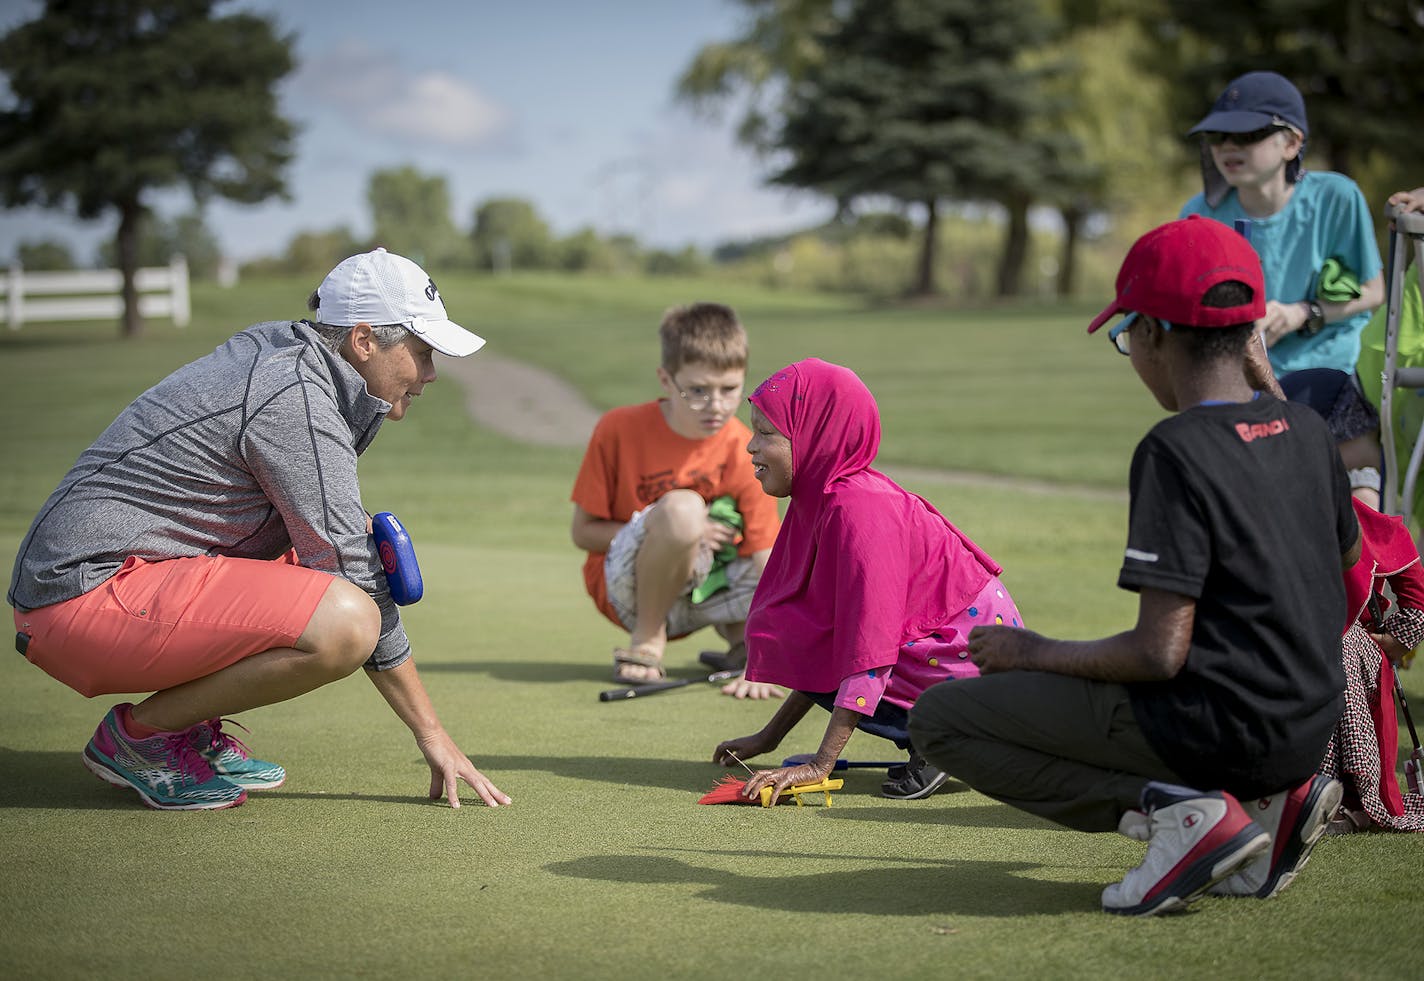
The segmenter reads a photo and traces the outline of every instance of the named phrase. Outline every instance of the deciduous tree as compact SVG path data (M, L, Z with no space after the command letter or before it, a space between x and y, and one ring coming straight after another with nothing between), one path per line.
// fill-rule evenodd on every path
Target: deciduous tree
M556 242L548 226L538 214L533 204L526 199L504 197L485 200L476 207L472 234L478 268L504 273L512 269L535 269L550 268L558 264Z
M823 59L818 35L835 28L834 0L739 0L749 15L745 31L733 38L703 45L677 82L677 97L698 110L713 114L739 102L738 140L760 152L774 149L774 121L779 117L786 86L800 79L808 69Z
M11 96L0 112L0 198L9 206L33 204L70 210L85 220L117 213L116 253L123 275L124 335L136 335L143 328L132 276L138 264L139 228L154 190L185 184L200 205L213 196L251 204L285 193L283 171L290 159L295 127L277 112L274 87L293 67L291 38L279 37L270 21L249 13L215 16L216 0L46 0L41 15L0 37L0 62Z
M453 223L448 185L444 177L423 174L412 166L374 171L369 180L367 197L371 209L376 242L392 251L405 255L422 264L448 268L467 256L467 249Z
M137 249L137 261L140 266L167 266L175 254L183 254L191 275L196 278L211 278L215 276L221 259L221 247L200 212L194 211L169 220L152 216L142 224ZM100 262L107 267L118 266L114 243L109 243L99 248Z
M945 198L999 202L1009 216L999 273L999 293L1015 294L1028 241L1027 212L1041 186L1060 170L1054 161L1073 152L1066 132L1031 125L1036 115L1050 111L1044 81L1056 68L1040 59L1031 65L1023 55L1047 39L1049 28L1038 5L985 3L974 0L855 0L818 41L822 56L790 87L775 142L791 159L773 178L775 182L822 191L845 207L860 197L882 195L923 206L926 217L915 291L933 293L939 202Z
M1174 115L1184 130L1202 116L1229 80L1251 70L1274 70L1292 80L1304 95L1312 129L1307 163L1351 174L1368 155L1379 152L1416 163L1424 158L1424 127L1419 126L1424 97L1424 0L1273 0L1267 3L1222 5L1185 0L1164 0L1165 12L1146 18L1159 42L1156 62L1179 79Z

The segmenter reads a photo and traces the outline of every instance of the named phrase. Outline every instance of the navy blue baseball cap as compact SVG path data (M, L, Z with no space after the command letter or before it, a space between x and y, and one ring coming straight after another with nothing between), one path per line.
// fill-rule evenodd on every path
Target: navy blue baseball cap
M1218 97L1207 115L1190 130L1190 135L1204 132L1247 133L1273 125L1288 125L1304 136L1308 136L1308 125L1304 101L1298 88L1282 75L1268 71L1254 71L1234 79Z

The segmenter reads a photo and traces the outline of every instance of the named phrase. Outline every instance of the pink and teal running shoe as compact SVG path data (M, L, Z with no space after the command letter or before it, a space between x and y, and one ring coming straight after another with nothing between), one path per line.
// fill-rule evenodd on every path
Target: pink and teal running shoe
M110 708L82 753L82 761L89 770L105 782L135 790L147 806L162 810L220 809L243 804L247 795L243 788L216 774L207 760L191 746L189 732L159 734L143 739L130 738L120 721L119 710L132 707L126 704Z
M218 776L246 790L260 790L277 788L285 781L286 771L280 765L254 758L246 745L240 739L222 729L223 722L229 722L246 732L250 731L234 720L218 718L199 723L187 730L190 746L204 758Z

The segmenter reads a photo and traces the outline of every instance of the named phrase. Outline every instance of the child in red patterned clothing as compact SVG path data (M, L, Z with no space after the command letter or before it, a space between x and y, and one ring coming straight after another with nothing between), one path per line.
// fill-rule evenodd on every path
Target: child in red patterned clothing
M1347 601L1353 617L1342 639L1342 663L1346 678L1345 707L1319 771L1342 780L1345 798L1328 830L1335 834L1371 829L1424 832L1424 794L1401 790L1395 774L1398 745L1398 725L1392 700L1395 667L1408 667L1415 647L1424 639L1424 571L1410 533L1400 518L1384 515L1357 501L1354 506L1362 534L1362 558L1345 574ZM1397 600L1392 610L1383 590L1387 583Z

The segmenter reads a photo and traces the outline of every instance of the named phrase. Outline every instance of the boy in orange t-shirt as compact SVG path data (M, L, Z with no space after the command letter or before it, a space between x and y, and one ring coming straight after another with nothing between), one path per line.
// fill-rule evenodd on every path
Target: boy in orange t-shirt
M752 596L780 526L776 501L760 488L745 448L752 434L734 414L740 404L747 362L747 335L732 309L719 304L700 303L668 310L660 324L661 364L656 374L666 396L656 401L609 410L595 427L573 488L572 541L588 553L583 569L586 588L602 614L629 633L628 644L614 649L614 681L632 685L662 680L666 642L711 625L729 642L728 667L744 664L743 628ZM737 697L779 697L778 688L737 680L722 690Z

